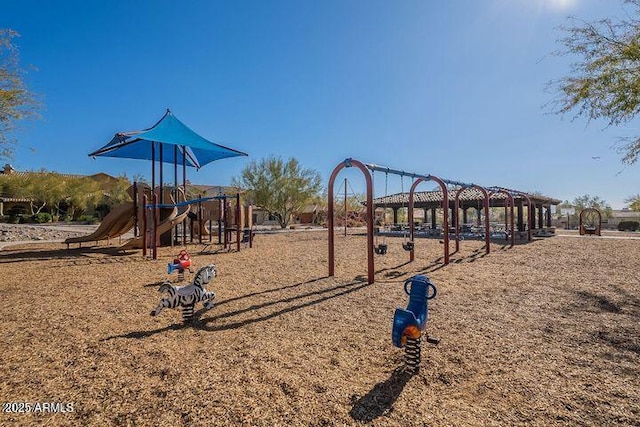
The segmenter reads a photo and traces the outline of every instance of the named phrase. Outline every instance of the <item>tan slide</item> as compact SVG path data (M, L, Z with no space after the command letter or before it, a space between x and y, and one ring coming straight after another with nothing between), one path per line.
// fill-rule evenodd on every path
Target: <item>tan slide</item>
M132 202L127 202L113 208L105 217L97 229L89 235L71 238L67 238L64 243L68 244L75 243L91 242L109 239L123 235L132 229L134 225L134 206Z
M178 214L178 210L175 206L171 214L158 225L157 234L159 236L169 231L178 224L184 221L187 217L190 210L190 205L186 205L184 210ZM121 249L143 249L143 236L138 236L128 241L119 248Z

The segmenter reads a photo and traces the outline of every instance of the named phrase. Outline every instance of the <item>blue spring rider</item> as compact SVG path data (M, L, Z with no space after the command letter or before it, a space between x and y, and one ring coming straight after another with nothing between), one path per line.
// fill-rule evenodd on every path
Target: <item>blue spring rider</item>
M435 286L431 283L428 277L423 275L417 275L407 279L404 283L405 294L409 295L409 303L406 309L397 308L394 314L392 334L392 338L394 346L401 348L405 347L405 362L408 369L414 373L419 371L421 338L426 326L428 309L428 301L436 296L437 291ZM440 339L427 336L426 341L432 344L438 344Z

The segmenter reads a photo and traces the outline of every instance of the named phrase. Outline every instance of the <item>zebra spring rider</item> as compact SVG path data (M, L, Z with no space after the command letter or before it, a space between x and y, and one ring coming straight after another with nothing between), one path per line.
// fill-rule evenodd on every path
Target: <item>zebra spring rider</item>
M182 307L182 318L184 322L188 322L193 319L194 307L197 302L203 302L203 307L207 310L213 308L213 301L216 293L207 291L205 287L217 274L216 268L212 263L199 269L196 273L193 282L186 286L174 286L170 282L166 281L160 286L158 291L162 293L167 291L168 297L161 299L157 307L151 312L151 316L156 316L165 308L173 308Z
M177 269L178 273L177 281L180 282L184 281L184 273L187 268L191 274L191 268L192 262L189 253L185 250L181 250L178 256L174 259L173 263L168 263L167 270L168 274L172 274Z
M428 310L428 300L433 299L436 295L437 291L435 286L431 283L428 277L423 275L417 275L407 279L404 283L404 291L409 297L409 303L406 309L397 308L394 314L392 334L393 345L400 348L405 347L405 361L406 367L410 372L414 373L418 372L421 359L421 345L422 335L426 326ZM426 336L426 341L435 345L439 343L439 338Z

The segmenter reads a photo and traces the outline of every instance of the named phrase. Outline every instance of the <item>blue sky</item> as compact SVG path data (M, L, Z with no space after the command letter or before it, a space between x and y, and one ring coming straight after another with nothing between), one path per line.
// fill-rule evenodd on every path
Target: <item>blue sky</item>
M305 166L319 170L325 181L338 163L348 157L410 171L489 186L500 185L569 200L584 194L601 196L615 208L624 207L624 198L640 192L640 165L624 167L613 146L619 137L640 132L634 123L611 129L604 123L553 115L543 106L555 97L544 90L548 81L566 75L572 58L552 56L561 33L557 29L569 15L591 20L622 13L622 1L612 0L292 1L67 1L3 0L0 27L18 30L22 64L35 67L26 75L30 88L40 94L45 105L41 119L24 125L18 135L20 144L11 163L18 169L40 169L83 174L98 172L151 175L149 162L108 158L90 159L87 154L105 144L116 132L151 127L169 107L178 118L209 140L249 153L250 157L226 159L187 173L193 183L227 185L249 161L272 155L297 158ZM352 179L354 191L363 191L363 179L351 170L340 175ZM400 178L389 178L389 193L400 190ZM378 175L376 195L384 194L383 178Z

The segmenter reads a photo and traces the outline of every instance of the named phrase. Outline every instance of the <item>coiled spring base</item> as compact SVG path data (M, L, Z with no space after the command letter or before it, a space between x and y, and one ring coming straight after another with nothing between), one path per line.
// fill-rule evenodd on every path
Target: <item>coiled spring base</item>
M407 338L405 348L405 362L407 370L413 373L418 373L419 367L421 360L421 338L413 339L415 338Z

